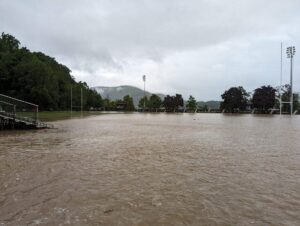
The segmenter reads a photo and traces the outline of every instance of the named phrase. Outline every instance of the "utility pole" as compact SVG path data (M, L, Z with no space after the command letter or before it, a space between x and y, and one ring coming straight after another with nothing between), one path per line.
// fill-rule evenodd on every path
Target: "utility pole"
M282 41L281 44L281 51L280 66L280 84L279 93L279 97L280 99L279 98L280 104L280 117L282 114L282 92L281 94L282 90Z
M290 58L290 113L292 116L293 112L293 55L294 57L296 50L295 52L295 47L293 46L289 47L288 46L286 53L287 51L287 58Z
M36 124L39 118L39 106L37 104L36 111Z

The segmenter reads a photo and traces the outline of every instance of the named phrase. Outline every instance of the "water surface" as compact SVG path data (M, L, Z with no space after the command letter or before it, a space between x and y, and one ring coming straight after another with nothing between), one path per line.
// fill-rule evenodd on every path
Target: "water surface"
M59 121L54 123L57 129L34 131L0 131L0 226L21 225L245 225L300 225L300 117L258 116L246 115L198 114L108 114L88 118Z

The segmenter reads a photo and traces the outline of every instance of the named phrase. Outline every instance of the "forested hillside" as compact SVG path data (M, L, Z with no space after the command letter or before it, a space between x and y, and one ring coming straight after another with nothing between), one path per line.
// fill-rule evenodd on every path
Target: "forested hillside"
M80 89L83 88L83 105L85 109L92 107L100 107L102 104L102 99L100 94L89 88L85 82L76 82L70 74L71 71L65 66L59 63L53 58L46 55L40 52L32 52L25 47L20 47L20 42L14 37L8 34L2 33L0 40L0 93L38 104L42 110L59 110L68 109L70 106L70 91L72 86L73 92L73 106L80 105Z
M114 101L122 98L127 95L131 96L133 99L134 105L137 106L138 106L139 100L144 97L144 91L141 89L137 87L126 85L121 85L123 86L111 87L106 87L102 86L94 87L91 88L95 90L104 98L106 98ZM150 97L152 93L151 93L147 91L145 93L147 97ZM162 94L155 94L157 95L162 99L166 96Z

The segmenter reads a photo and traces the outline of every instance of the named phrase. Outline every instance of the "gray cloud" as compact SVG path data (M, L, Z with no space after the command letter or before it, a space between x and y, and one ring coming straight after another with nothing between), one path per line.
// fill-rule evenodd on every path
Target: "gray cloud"
M212 0L192 0L188 1L176 0L141 0L137 1L131 0L64 1L56 0L47 1L29 0L0 0L0 30L15 35L25 46L32 50L42 51L52 56L69 67L76 79L87 81L90 86L103 85L116 85L127 84L142 86L141 74L148 75L147 86L150 91L170 93L178 92L187 97L190 93L200 99L219 99L222 92L233 85L242 85L250 91L261 85L268 84L275 86L279 84L280 41L284 41L284 45L295 45L299 44L300 0L268 0L264 1L252 0L226 0L222 1ZM299 76L300 67L296 55L295 62L295 88L300 91L300 81ZM288 62L284 56L284 79L288 77Z

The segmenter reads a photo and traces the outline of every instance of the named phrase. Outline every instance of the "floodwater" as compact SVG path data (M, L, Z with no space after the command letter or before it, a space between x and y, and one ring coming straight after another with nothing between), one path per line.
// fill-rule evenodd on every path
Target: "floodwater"
M300 225L300 117L258 116L246 115L198 114L109 114L79 119L75 119L53 122L58 129L22 131L0 131L0 226L23 225L200 225L237 225L241 226L252 225L292 226Z

